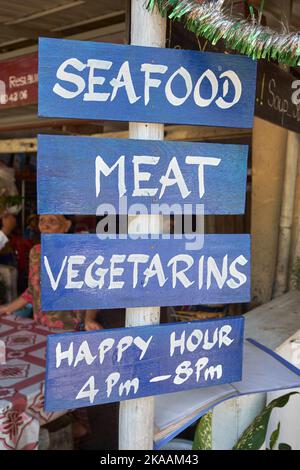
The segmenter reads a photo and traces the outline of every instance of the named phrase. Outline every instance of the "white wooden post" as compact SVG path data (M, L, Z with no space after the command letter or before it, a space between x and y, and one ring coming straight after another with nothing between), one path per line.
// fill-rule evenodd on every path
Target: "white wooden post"
M120 406L119 421L119 449L122 450L128 449L133 450L151 450L153 446L154 424L154 397L143 398L130 400L121 402ZM165 47L166 27L166 20L156 11L151 14L145 9L145 0L131 0L131 44L144 46ZM145 325L154 325L160 323L160 307L148 307L146 308L130 308L126 309L126 326L129 327ZM163 140L164 134L164 126L161 124L135 123L130 123L129 128L129 138L156 140ZM128 232L153 233L158 233L162 231L162 217L158 215L146 216L140 215L129 221Z

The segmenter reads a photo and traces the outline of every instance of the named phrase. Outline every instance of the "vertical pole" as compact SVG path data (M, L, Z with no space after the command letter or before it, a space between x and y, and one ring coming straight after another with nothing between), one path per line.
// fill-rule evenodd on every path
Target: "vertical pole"
M299 257L300 259L300 233L299 233L296 239L296 244L295 249L293 255L290 275L289 282L289 290L295 290L297 289L294 282L293 275L293 270L294 264Z
M278 252L274 293L275 298L285 293L288 287L288 275L291 240L291 231L293 220L294 201L296 188L297 167L299 147L299 139L297 134L291 131L288 131L284 182L280 220L279 227L279 235ZM292 10L292 0L281 0L281 17L282 23L288 31L290 29ZM283 65L279 67L288 72L289 70L288 66Z
M120 406L119 421L119 449L122 450L128 449L133 450L151 450L153 446L154 424L154 397L143 398L130 400L121 402ZM131 0L131 44L144 46L161 47L165 47L166 27L166 20L156 11L149 13L145 8L145 0ZM126 309L126 327L160 324L160 307L149 307L147 308L130 308ZM129 218L128 232L136 232L153 234L162 232L162 217L158 215L140 215L133 219ZM164 134L164 126L160 124L136 123L129 123L129 138L156 140L163 140Z
M274 293L274 297L282 295L288 288L292 288L292 284L291 279L288 287L288 277L289 261L291 245L291 232L293 221L294 200L296 192L297 167L299 148L299 138L297 134L291 131L288 131L286 154L285 174L279 230L279 237L278 252L276 274ZM281 19L284 26L289 32L291 21L293 0L281 0ZM289 67L284 65L279 66L288 73Z
M24 233L25 229L25 205L26 187L26 181L24 180L22 180L21 189L22 209L21 207L22 215L22 233Z
M274 297L282 295L286 290L288 286L288 276L289 260L291 240L291 230L293 221L294 209L294 203L296 187L297 171L299 148L299 135L289 130L288 135L286 155L286 164L285 171L283 192L281 212L279 228L279 241L277 265L275 288L274 293Z

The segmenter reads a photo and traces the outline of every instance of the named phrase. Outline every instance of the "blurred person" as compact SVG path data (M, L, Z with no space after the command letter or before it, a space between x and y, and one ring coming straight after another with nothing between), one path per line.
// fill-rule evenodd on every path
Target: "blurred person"
M0 250L5 246L8 241L8 237L16 226L16 217L8 213L2 217L2 228L0 231Z
M27 224L24 235L26 239L32 240L33 244L39 243L40 242L39 221L39 216L36 214L30 214L27 219Z
M84 327L86 331L92 331L99 330L103 328L102 326L97 320L98 311L96 310L88 310L85 315L84 318Z
M33 312L34 320L43 325L52 328L63 329L73 331L78 329L83 317L83 312L77 311L52 311L42 312L41 307L40 269L41 261L41 244L37 244L31 249L29 257L29 273L28 286L24 293L11 303L0 307L0 314L4 314L9 315L23 308L27 303L31 303L33 307ZM63 215L41 215L39 218L39 229L42 234L60 234L69 232L72 224L70 220Z
M41 294L40 277L41 255L41 245L37 244L31 249L29 259L29 272L28 287L22 295L12 302L6 305L0 307L0 314L4 314L9 315L20 309L24 308L26 304L31 303L33 307L33 316L35 321L49 328L62 329L69 331L79 330L85 312L75 311L51 311L43 312L41 309ZM63 215L41 215L39 218L39 229L42 234L60 234L69 232L72 225L72 221ZM75 439L79 439L88 434L89 426L85 409L74 411L73 435Z

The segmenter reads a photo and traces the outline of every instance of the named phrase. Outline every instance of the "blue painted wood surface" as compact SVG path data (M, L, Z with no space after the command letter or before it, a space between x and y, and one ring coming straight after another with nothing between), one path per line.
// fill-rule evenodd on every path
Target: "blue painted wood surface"
M253 120L256 81L256 62L244 56L216 53L146 47L80 41L40 38L39 43L39 116L90 119L103 119L125 121L169 123L248 128L252 128Z
M194 249L187 250L187 243L192 240L174 238L175 236L169 235L170 239L126 239L127 235L122 238L101 240L96 234L69 234L65 235L42 235L42 310L64 310L75 309L129 307L208 304L240 302L250 301L250 235L204 235L202 249L200 243L202 239L198 234L197 246L193 245ZM133 258L134 254L139 255L139 262Z
M152 204L164 204L173 205L172 209L178 213L183 213L183 204L193 204L193 213L197 212L195 204L203 204L205 214L244 214L247 173L247 162L248 146L242 145L149 141L122 139L101 139L93 138L38 135L38 213L43 214L96 214L99 204L109 204L113 206L116 213L132 213L134 203L144 204L150 213ZM160 180L167 176L171 180L175 178L176 183L166 187ZM162 206L162 213L170 213L170 208ZM117 165L107 177L102 170L109 170ZM126 199L126 204L120 204L120 196ZM145 163L141 163L141 156L145 156Z
M222 319L129 328L50 335L47 339L47 359L45 405L46 411L56 411L167 393L240 381L242 377L242 363L244 320L241 316ZM128 380L128 389L120 389Z

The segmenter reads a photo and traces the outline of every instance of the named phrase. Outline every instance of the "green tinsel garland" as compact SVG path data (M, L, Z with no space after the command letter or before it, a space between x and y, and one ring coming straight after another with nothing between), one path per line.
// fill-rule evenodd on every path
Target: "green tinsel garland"
M281 34L267 27L263 26L253 18L251 22L247 20L232 16L229 11L224 5L224 0L146 0L147 6L150 12L156 6L162 15L166 15L173 20L184 20L187 29L199 36L204 37L214 45L223 38L226 48L231 49L239 53L247 55L255 59L272 59L289 66L293 66L300 65L300 35L296 33Z

